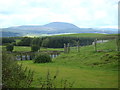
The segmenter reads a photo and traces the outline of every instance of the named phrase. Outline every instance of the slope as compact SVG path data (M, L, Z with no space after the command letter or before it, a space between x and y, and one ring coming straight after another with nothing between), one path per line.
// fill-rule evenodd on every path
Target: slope
M45 78L48 70L50 71L51 75L54 75L57 70L59 71L59 72L56 84L57 84L59 88L60 83L61 79L65 79L71 82L74 82L75 80L75 85L74 83L73 88L117 88L118 86L118 59L120 55L116 50L116 45L114 40L104 43L98 44L97 47L99 50L103 50L105 51L98 52L94 52L94 47L93 45L89 46L81 47L80 52L76 52L76 48L71 48L71 52L69 54L65 54L63 53L59 56L56 58L54 58L52 63L39 64L35 64L31 61L22 61L18 62L23 64L23 65L28 67L35 71L34 80L32 86L34 87L38 87L40 86L40 82L38 82L38 78L42 77Z

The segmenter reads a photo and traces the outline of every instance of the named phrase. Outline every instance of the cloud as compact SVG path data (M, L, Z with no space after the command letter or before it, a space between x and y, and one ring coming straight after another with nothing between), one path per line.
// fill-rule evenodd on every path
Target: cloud
M118 26L102 26L99 28L111 28L118 29Z
M119 0L0 0L0 17L1 27L7 27L17 25L36 24L40 24L40 25L55 21L65 22L69 22L74 24L80 27L94 27L98 26L98 27L107 25L108 26L117 26L118 13L117 10L118 6L117 4Z

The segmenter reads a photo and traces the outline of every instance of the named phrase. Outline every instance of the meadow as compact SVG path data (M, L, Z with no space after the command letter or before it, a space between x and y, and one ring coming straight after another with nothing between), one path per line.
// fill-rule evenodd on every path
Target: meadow
M87 38L103 38L104 39L105 38L110 39L108 38L113 38L119 35L117 34L106 34L92 33L81 33L77 34L69 34L55 35L50 37L54 37L58 36L63 37L74 37Z
M119 54L116 50L116 44L115 40L110 40L110 41L105 43L101 43L97 44L97 50L101 50L99 52L95 52L94 49L94 45L84 46L80 48L80 52L77 52L76 47L71 48L70 53L61 53L58 57L54 58L53 58L51 63L44 63L36 64L31 60L22 61L18 61L18 63L22 63L22 64L25 68L26 66L32 70L34 71L34 79L32 85L32 87L40 87L40 83L38 79L43 78L45 79L47 77L46 75L49 69L52 78L57 71L58 73L57 79L55 82L58 88L61 87L60 84L61 80L67 80L67 81L72 83L73 81L73 88L118 88L118 59ZM22 49L19 48L22 48L17 46L16 48L15 46L15 51L18 50L18 51L22 50ZM25 50L30 50L29 46L28 48L27 46L26 49L23 48L24 51ZM49 50L57 50L55 49L46 49ZM59 50L64 50L62 49L56 49ZM40 49L43 50L47 50L45 49Z
M31 51L31 47L29 46L14 46L14 50L13 51L21 52L21 51L25 52L23 51L27 52ZM52 51L56 50L59 51L63 51L63 48L42 48L44 47L40 48L40 51Z

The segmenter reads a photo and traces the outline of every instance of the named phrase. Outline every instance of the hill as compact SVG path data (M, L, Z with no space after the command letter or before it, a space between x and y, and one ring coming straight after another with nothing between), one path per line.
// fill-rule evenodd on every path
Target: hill
M118 58L120 54L116 51L116 45L114 40L110 40L109 42L97 44L97 49L102 51L98 52L95 52L94 49L94 45L87 46L83 47L80 48L80 52L77 52L75 47L71 48L71 52L69 53L63 53L59 56L56 58L54 58L52 63L47 63L35 64L31 61L20 61L18 62L23 64L23 65L28 67L35 71L34 81L32 85L34 87L39 87L39 82L38 84L37 78L40 78L40 74L42 78L43 77L46 77L46 73L48 69L51 73L51 75L54 75L57 69L59 72L56 84L59 87L61 79L67 79L67 81L74 82L75 80L75 85L74 83L73 88L117 88L118 86Z
M42 34L54 34L69 33L109 33L107 34L117 33L117 31L115 28L114 30L112 29L113 30L107 29L108 30L100 29L86 28L82 28L78 27L75 25L70 23L62 22L51 22L51 23L44 25L25 25L13 27L3 28L1 28L2 32L6 32L6 33L5 35L4 33L3 37L6 37L6 35L9 35L9 37L13 36L13 34L12 35L8 34L7 33L7 32L10 33L14 33L15 37L16 36L28 36L33 35L40 36ZM16 32L17 35L15 35Z

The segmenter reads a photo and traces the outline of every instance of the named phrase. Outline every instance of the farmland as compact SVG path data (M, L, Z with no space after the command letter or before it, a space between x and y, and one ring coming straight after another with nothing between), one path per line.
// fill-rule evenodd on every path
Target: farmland
M71 88L118 88L118 61L120 54L116 43L116 39L117 35L97 34L70 34L72 35L55 36L43 38L42 44L41 42L42 38L32 38L26 37L13 40L15 42L11 42L15 45L12 52L18 54L23 55L27 52L32 52L31 49L31 42L34 44L40 44L41 46L39 50L36 55L42 53L40 52L58 51L56 52L62 51L57 57L53 58L52 57L52 62L46 63L33 63L34 59L32 60L27 60L17 61L18 65L22 64L22 68L25 69L25 67L29 68L30 70L34 71L33 80L33 81L30 86L30 88L41 88L42 83L41 85L42 80L48 82L47 80L49 79L51 83L55 85L56 88L64 88L62 87ZM72 38L73 40L74 41L69 44L74 46L70 46L70 51L66 53L64 52L64 48L59 48L61 47L55 48L49 48L45 45L49 45L52 41L54 46L57 45L62 45L64 44L63 40L69 40L69 42ZM96 43L96 50L98 51L95 51L95 44L89 44L96 39L97 38L102 40L106 39L109 41L101 43ZM78 52L78 46L76 46L77 44L76 45L77 40L81 40L82 43L87 43L85 44L81 44ZM5 48L5 47L10 44L6 43L5 42L4 46L0 46ZM58 44L58 39L62 43ZM90 40L90 43L86 42L85 41L85 40L89 41ZM89 38L93 38L91 39L87 39ZM54 77L56 77L55 81ZM68 45L67 41L66 44ZM51 41L48 40L52 39L51 40ZM85 39L82 38L84 37ZM25 43L28 42L27 44Z
M76 48L71 49L71 51L69 54L65 54L63 53L59 56L58 57L53 59L53 62L49 63L41 64L35 64L31 61L20 61L18 62L23 64L23 65L28 67L35 71L34 81L32 85L34 87L38 87L40 86L37 80L38 78L43 77L43 78L46 77L46 74L48 70L50 71L53 76L56 72L58 70L59 72L57 80L58 87L60 87L59 84L60 84L60 80L64 78L71 82L74 82L75 80L75 84L72 86L75 88L117 88L118 86L118 65L118 58L117 56L118 54L116 50L115 52L116 48L115 41L113 40L106 43L104 43L98 44L98 49L101 50L106 50L106 52L94 52L94 47L93 45L82 47L81 46L80 52L76 52ZM110 50L112 51L109 51Z

